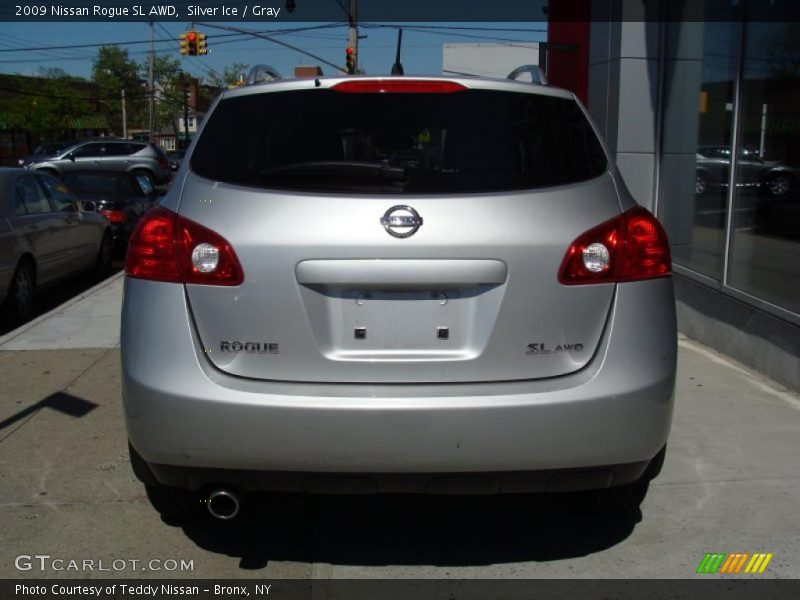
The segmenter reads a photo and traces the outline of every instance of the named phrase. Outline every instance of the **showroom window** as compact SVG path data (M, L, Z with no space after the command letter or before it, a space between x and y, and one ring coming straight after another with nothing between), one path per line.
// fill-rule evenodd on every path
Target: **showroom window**
M675 271L701 281L731 295L794 322L800 321L800 114L800 23L775 20L747 20L743 18L756 5L754 0L740 5L739 21L672 22L667 25L663 68L659 215L670 235Z

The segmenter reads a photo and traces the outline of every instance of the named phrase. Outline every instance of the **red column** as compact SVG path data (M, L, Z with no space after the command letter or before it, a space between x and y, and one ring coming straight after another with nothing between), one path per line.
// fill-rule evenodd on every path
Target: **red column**
M548 49L547 66L547 77L550 84L573 91L584 104L588 102L589 49L591 15L591 0L550 0L548 14L548 44L568 44L574 46L571 50L552 47Z

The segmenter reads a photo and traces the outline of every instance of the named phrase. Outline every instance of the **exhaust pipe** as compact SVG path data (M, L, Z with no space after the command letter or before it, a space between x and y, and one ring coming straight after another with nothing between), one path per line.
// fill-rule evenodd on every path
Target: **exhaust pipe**
M231 520L239 514L240 508L240 501L238 495L231 491L223 489L219 489L211 492L206 503L210 514L214 517L221 520Z

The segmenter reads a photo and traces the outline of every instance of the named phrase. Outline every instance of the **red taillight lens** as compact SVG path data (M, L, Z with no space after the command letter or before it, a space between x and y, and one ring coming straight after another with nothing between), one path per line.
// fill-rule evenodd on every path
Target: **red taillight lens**
M124 211L120 210L100 210L99 213L107 219L111 223L123 223L127 222L127 215Z
M126 275L135 278L170 282L233 286L243 283L243 271L234 250L226 240L211 230L162 207L155 207L144 215L135 229L129 242L126 260ZM210 270L207 263L197 266L192 254L198 246L212 250L215 259Z
M671 259L667 235L658 220L648 211L641 207L635 207L616 217L597 226L578 237L570 246L560 268L558 277L560 282L565 285L635 281L671 275Z
M347 81L336 84L330 88L338 92L353 93L452 93L466 91L466 87L458 83L447 81L423 80L387 80L378 79L374 80L361 80Z

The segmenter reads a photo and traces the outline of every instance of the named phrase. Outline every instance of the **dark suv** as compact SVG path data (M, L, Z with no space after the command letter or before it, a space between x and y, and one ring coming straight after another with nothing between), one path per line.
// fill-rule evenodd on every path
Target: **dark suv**
M73 171L99 170L106 171L126 171L144 175L154 184L168 183L172 177L168 159L162 150L152 144L128 140L99 139L79 142L70 146L54 156L34 158L21 165L27 168L44 170L59 177Z

